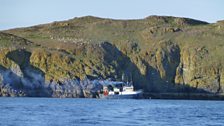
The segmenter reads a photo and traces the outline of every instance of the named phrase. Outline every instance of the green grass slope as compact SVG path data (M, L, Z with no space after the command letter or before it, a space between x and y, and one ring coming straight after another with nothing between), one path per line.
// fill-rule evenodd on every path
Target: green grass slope
M223 21L212 24L192 19L166 16L150 16L146 18L137 20L116 20L87 16L63 21L23 28L14 29L3 31L0 35L0 43L2 50L9 50L9 48L17 49L25 45L27 50L31 52L30 63L44 72L46 80L52 79L56 80L79 77L83 79L86 75L91 77L112 78L120 81L123 74L126 80L133 80L134 84L136 88L142 88L146 91L153 92L185 92L187 87L191 87L193 92L199 90L215 93L222 93L224 90L224 57L223 53L224 47L224 25ZM9 62L6 56L5 60L1 60L1 65L6 66L6 61ZM2 58L8 52L1 51Z

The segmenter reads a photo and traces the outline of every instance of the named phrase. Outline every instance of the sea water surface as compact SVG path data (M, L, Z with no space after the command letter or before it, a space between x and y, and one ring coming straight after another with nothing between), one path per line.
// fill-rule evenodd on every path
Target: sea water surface
M106 126L115 126L119 125L136 126L151 126L149 125L156 126L180 126L184 125L203 126L224 126L224 101L210 101L188 100L138 100L130 99L124 100L83 99L73 99L65 98L67 99L53 98L0 98L0 126L73 126L80 125L87 126L91 125Z

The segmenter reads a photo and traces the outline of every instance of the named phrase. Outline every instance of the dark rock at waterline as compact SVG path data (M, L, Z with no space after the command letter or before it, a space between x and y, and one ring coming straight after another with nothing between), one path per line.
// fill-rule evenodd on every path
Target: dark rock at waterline
M102 85L99 84L89 80L77 81L79 80L65 80L61 85L54 83L56 82L50 82L52 83L42 85L42 86L37 88L33 88L27 87L23 85L23 88L16 88L12 86L9 84L1 84L0 87L0 96L11 97L20 97L24 96L31 97L51 97L70 98L95 98L97 94L101 89L102 91Z

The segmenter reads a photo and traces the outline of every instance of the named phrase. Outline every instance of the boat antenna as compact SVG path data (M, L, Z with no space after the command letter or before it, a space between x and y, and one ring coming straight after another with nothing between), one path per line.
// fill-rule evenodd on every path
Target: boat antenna
M122 76L122 81L124 81L125 76L123 71Z
M131 85L133 85L133 77L131 72L131 83L130 81Z

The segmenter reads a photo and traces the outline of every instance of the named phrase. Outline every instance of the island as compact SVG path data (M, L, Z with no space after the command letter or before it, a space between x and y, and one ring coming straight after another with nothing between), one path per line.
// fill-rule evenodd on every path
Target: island
M70 97L72 98L97 97L97 91L102 90L102 85L98 84L96 80L106 80L110 79L116 81L132 82L135 89L140 89L144 91L143 98L158 98L181 99L218 99L223 100L224 84L224 21L219 21L215 23L209 23L193 19L179 17L163 16L150 16L143 19L126 20L109 19L89 16L77 17L64 21L56 21L48 24L44 24L23 28L19 28L0 31L0 96L15 97Z

